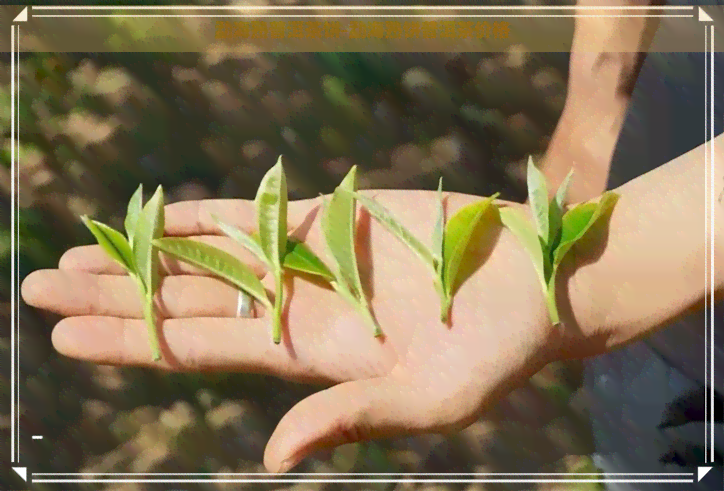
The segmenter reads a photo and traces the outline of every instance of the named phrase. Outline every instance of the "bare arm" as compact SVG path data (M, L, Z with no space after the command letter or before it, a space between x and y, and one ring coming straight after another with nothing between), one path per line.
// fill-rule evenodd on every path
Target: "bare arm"
M708 145L703 145L656 169L618 188L621 197L611 217L607 236L599 237L600 241L582 250L576 250L574 262L578 267L569 279L559 282L559 299L570 293L570 310L562 315L570 315L569 342L580 341L580 335L589 341L590 353L571 352L566 355L576 357L600 353L645 336L701 305L711 289L705 281L706 248L713 234L715 241L715 255L714 289L716 293L724 291L724 205L716 198L724 187L724 134L712 141L715 158L712 182L716 217L714 230L705 232L705 207L709 197L705 191L705 153Z
M566 105L541 166L551 184L550 188L555 190L573 165L577 176L570 189L569 199L573 202L585 201L602 193L606 188L613 153L623 124L633 89L647 51L659 23L658 18L646 17L627 18L607 17L582 17L576 19L570 65L570 73ZM663 0L620 0L606 5L655 6L663 3ZM594 6L601 3L596 0L578 0L578 6ZM590 10L584 10L588 14L595 13Z

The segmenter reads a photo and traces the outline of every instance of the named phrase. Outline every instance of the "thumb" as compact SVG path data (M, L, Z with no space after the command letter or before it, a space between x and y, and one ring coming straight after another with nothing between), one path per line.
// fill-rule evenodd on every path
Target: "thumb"
M420 416L424 412L415 408L425 408L423 391L402 383L390 376L340 384L317 393L301 401L283 417L269 441L264 456L265 467L271 472L286 472L315 451L360 441L390 437L417 431L429 426L429 420Z

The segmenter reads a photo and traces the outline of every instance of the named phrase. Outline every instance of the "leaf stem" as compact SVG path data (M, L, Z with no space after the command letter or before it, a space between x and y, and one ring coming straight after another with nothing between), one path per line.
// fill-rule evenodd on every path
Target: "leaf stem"
M446 301L442 304L441 310L441 314L440 318L441 322L445 324L449 322L450 307L450 303Z
M451 299L445 294L444 289L440 281L434 281L435 290L436 290L440 298L440 319L442 323L447 323L449 320L449 313L451 305Z
M154 307L153 296L148 294L143 281L139 275L135 273L130 273L131 277L135 280L141 295L144 300L144 304L143 309L144 317L147 327L149 339L149 345L152 352L153 361L157 361L161 360L160 345L156 323L156 317L154 311Z
M275 344L279 344L281 341L281 317L283 301L283 278L281 268L276 274L276 287L274 309L273 332L273 340Z
M152 352L153 360L158 362L161 358L160 347L155 315L153 298L150 294L145 297L144 316L148 330L150 348Z
M561 323L560 322L556 299L555 277L553 277L549 286L546 290L546 302L549 313L550 319L554 327Z
M373 330L374 337L378 337L383 334L382 330L377 321L369 310L369 306L365 302L361 302L357 305L362 314L371 326Z

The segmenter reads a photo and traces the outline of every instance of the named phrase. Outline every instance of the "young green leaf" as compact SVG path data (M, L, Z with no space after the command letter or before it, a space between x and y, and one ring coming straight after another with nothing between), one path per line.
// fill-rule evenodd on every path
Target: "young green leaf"
M355 193L355 197L368 211L371 215L401 241L420 257L425 264L430 268L433 274L437 274L437 270L434 257L431 251L423 244L409 231L399 222L397 221L387 209L375 201L359 193Z
M354 197L356 172L356 166L353 167L332 195L329 204L325 206L322 218L322 225L327 243L338 268L339 277L354 295L358 297L362 294L362 289L356 257L355 244L355 223L356 209Z
M568 187L573 174L573 169L567 175L550 204L547 201L547 191L544 177L533 164L532 159L528 161L528 182L530 203L537 229L537 233L521 213L513 208L500 208L500 216L503 224L517 236L531 257L545 293L551 321L555 324L560 323L556 301L556 279L558 267L566 254L574 244L582 238L596 220L615 205L619 195L610 192L604 193L598 203L587 203L579 205L564 214L566 196Z
M613 192L606 192L601 197L597 203L586 203L576 206L565 214L562 221L562 229L561 240L559 245L555 252L553 264L557 267L574 244L580 240L595 222L615 205L619 198L617 194Z
M282 255L286 248L287 232L287 204L288 200L286 178L282 164L282 157L280 156L277 162L265 175L260 184L255 200L261 248L269 263L276 268L281 269Z
M574 172L573 167L564 179L559 188L556 194L555 199L556 206L560 209L564 209L567 196L568 189L570 185L570 182L573 176Z
M439 181L439 184L437 192L437 216L432 236L432 255L438 272L442 274L444 242L443 241L443 236L445 229L445 222L442 191L442 176Z
M336 273L336 280L332 283L340 294L354 303L372 325L375 337L383 334L376 320L371 316L359 274L355 248L356 240L355 226L356 208L355 194L356 190L356 166L353 166L340 185L335 189L329 202L323 201L322 219L321 224L326 243L334 262Z
M525 249L531 257L536 273L537 273L543 289L545 290L547 286L544 263L544 255L540 240L535 230L522 212L516 208L510 207L500 207L499 213L502 223L517 237Z
M445 309L447 308L457 286L457 282L460 265L467 250L476 228L485 213L499 194L495 195L468 205L460 209L449 221L445 229L443 250L445 251L444 258L444 279L443 284L445 289L446 301ZM443 311L443 317L446 318L447 312Z
M532 210L538 234L543 240L547 242L549 235L549 208L547 188L544 175L540 171L533 162L532 157L529 157L527 171L527 179L530 205Z
M456 287L462 261L474 232L483 215L497 195L468 206L459 211L446 226L442 202L442 178L438 188L438 196L437 217L433 234L431 251L399 222L395 219L389 211L375 201L358 193L354 194L372 216L421 258L430 269L433 275L435 288L441 298L441 321L446 322L448 314L450 303Z
M551 201L549 211L549 234L545 241L549 251L553 251L557 246L560 239L562 220L565 210L565 203L567 191L573 171L572 168L559 188L554 199Z
M134 260L132 250L125 237L120 233L114 229L102 223L90 219L86 216L81 216L82 221L95 237L98 243L110 257L123 267L129 274L135 274L134 269Z
M282 163L282 156L280 156L276 164L265 174L259 187L255 201L259 231L259 243L268 263L272 268L275 280L275 295L273 329L273 340L277 345L281 340L281 318L283 303L283 270L282 266L283 256L286 250L287 234L287 206L288 202L286 178Z
M129 244L133 247L133 241L139 217L141 213L142 209L143 186L141 183L132 196L128 205L126 217L124 223L124 225Z
M261 247L258 233L253 236L247 234L238 228L220 221L216 216L211 216L225 234L240 244L248 250L262 262L271 268L272 265Z
M154 254L152 241L163 236L164 221L163 208L163 188L159 186L154 194L142 210L137 223L135 234L133 250L138 273L143 282L148 294L153 295L158 284L158 264L157 254Z
M245 292L251 295L269 310L273 307L268 298L265 288L259 279L249 267L232 255L211 245L190 239L182 238L161 238L154 241L154 245L164 252L186 262L205 269L230 282Z
M154 249L153 240L163 237L164 223L164 200L162 187L160 185L142 210L139 217L134 236L133 249L137 275L142 286L145 297L144 310L144 317L148 327L150 344L154 360L160 360L161 356L160 352L158 334L156 328L156 318L154 310L154 296L160 281L160 274L158 262L158 255Z
M283 263L283 268L293 270L321 277L330 282L334 281L336 278L330 270L303 242L290 238L287 242L287 247Z

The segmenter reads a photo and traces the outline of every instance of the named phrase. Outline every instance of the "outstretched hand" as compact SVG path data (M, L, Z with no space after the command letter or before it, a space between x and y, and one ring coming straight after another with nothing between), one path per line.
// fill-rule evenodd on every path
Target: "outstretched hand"
M254 318L236 318L237 289L203 271L162 255L163 280L157 296L163 361L152 362L140 302L133 281L95 245L72 248L61 259L59 269L35 271L22 283L22 296L28 304L65 316L52 333L55 349L68 356L101 364L148 366L182 371L217 370L262 373L302 382L324 382L333 385L300 402L281 420L266 448L264 463L271 472L285 472L314 451L356 441L462 428L472 423L481 413L557 356L564 339L550 324L543 293L531 261L514 236L500 226L494 213L488 213L489 227L475 240L470 253L483 266L475 268L454 297L449 327L439 321L440 305L428 269L410 250L358 206L358 260L373 312L384 332L383 338L374 338L367 323L332 289L308 278L287 274L283 337L280 346L272 343L268 313L259 311ZM270 291L274 289L273 280L260 262L238 244L222 235L212 219L212 214L251 233L256 224L253 202L241 200L207 200L175 203L166 207L166 235L190 237L225 249L250 265ZM364 191L385 206L422 240L431 235L437 195L427 191ZM329 257L320 230L319 198L289 203L290 234L302 240L329 265ZM480 197L451 194L446 203L447 216Z

